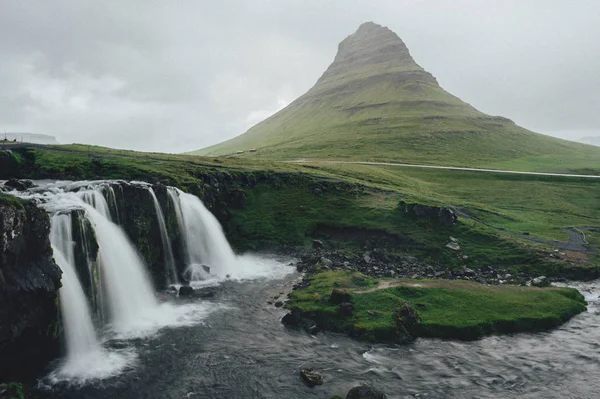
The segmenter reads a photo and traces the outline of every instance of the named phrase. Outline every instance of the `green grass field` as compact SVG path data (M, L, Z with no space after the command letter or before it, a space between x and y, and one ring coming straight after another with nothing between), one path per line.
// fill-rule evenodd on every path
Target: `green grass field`
M229 238L237 249L258 249L262 247L309 245L321 226L378 230L397 236L407 244L400 251L409 251L428 260L445 264L451 267L461 267L465 263L446 247L449 235L460 239L463 252L469 256L468 267L476 268L488 265L530 270L534 273L556 275L564 272L566 266L571 270L600 267L597 253L588 253L577 259L566 263L547 259L552 246L531 242L515 235L527 231L533 237L565 241L567 236L563 228L600 226L600 182L590 179L517 175L377 166L317 163L306 165L267 161L250 161L234 158L206 158L194 156L145 153L84 146L56 146L24 149L0 156L1 178L8 178L10 174L33 178L142 180L191 188L205 183L199 180L202 173L223 171L235 174L244 174L267 170L274 173L304 176L299 182L275 188L264 183L245 189L245 208L231 210L232 217L224 222ZM442 206L452 205L462 209L477 220L463 218L452 228L437 225L427 220L418 220L406 216L399 205L400 201ZM362 186L358 194L344 189L329 188L321 195L314 194L310 187L321 182L341 182ZM599 230L586 230L586 237L591 248L600 249ZM345 244L338 242L330 245L341 246Z
M464 281L432 280L376 280L358 273L337 271L320 273L310 277L311 284L306 288L292 292L286 308L309 315L320 323L322 328L332 331L348 333L355 337L371 341L393 341L396 336L395 316L398 308L406 303L417 311L422 321L410 333L416 337L452 338L469 340L492 334L543 330L557 326L586 309L585 300L577 290L568 288L547 288L508 286L490 286ZM347 293L354 308L352 316L343 316L336 305L327 300L335 288Z

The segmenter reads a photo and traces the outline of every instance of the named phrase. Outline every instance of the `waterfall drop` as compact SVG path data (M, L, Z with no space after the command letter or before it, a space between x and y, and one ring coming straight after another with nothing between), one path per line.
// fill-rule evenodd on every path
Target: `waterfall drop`
M235 274L239 269L239 263L224 234L221 225L212 213L207 209L199 198L191 194L185 193L171 186L168 190L175 207L177 216L183 239L184 250L186 257L189 276L196 279L203 275L203 265L210 267L210 274L222 277Z
M157 198L152 187L147 187L153 200L154 205L160 230L161 239L163 246L164 261L166 270L167 282L168 285L178 283L177 273L175 263L171 242L167 230L164 216Z

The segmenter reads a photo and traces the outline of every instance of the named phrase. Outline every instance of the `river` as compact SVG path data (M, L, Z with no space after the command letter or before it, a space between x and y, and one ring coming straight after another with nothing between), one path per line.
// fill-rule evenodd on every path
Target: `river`
M551 332L490 337L474 342L461 342L426 339L405 346L373 345L356 341L337 334L321 333L316 336L282 326L280 319L286 312L266 303L280 292L288 292L300 276L283 260L274 266L291 272L283 277L277 272L275 278L221 283L215 299L198 301L203 306L215 306L203 321L195 325L164 329L151 337L126 341L109 341L104 344L110 349L128 346L136 350L138 358L134 365L118 376L80 386L64 383L35 390L41 398L327 398L337 394L344 397L350 388L364 382L371 383L382 389L392 398L597 398L600 393L600 309L598 305L600 281L577 286L591 303L587 312L579 315L563 326ZM325 385L309 388L299 379L299 368L311 366L324 376Z

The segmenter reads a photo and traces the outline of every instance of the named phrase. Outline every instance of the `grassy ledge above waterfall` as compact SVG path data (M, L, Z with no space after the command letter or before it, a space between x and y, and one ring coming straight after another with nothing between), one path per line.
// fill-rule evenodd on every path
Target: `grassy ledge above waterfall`
M385 341L406 342L418 337L445 338L465 340L478 339L485 335L544 330L558 326L586 309L586 303L582 295L575 289L554 287L546 288L511 286L492 286L463 281L403 279L399 280L383 279L377 280L361 274L341 271L329 271L310 276L310 286L292 292L286 306L292 313L285 318L296 320L290 324L302 323L302 319L314 321L320 329L349 334L356 338L376 342Z
M564 177L535 176L444 170L427 170L367 165L340 165L321 163L305 165L276 162L262 162L236 158L214 158L117 150L92 146L71 145L67 146L23 146L0 152L0 179L17 178L46 179L112 179L139 180L176 186L201 198L222 224L229 240L238 251L309 246L314 238L322 240L326 248L360 251L384 245L388 251L417 256L420 260L457 268L503 267L513 273L526 269L530 274L585 279L600 276L598 252L600 248L600 210L597 206L600 180ZM430 218L411 217L401 203L453 208L460 218L454 226L443 225ZM460 251L446 247L450 236L460 241ZM570 240L574 232L583 238L573 251Z

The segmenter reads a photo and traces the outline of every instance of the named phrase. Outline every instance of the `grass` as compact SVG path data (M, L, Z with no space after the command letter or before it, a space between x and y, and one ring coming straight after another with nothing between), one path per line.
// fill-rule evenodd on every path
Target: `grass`
M535 274L558 275L568 269L571 277L600 268L597 256L590 253L587 263L575 265L548 260L546 246L526 241L511 234L525 231L542 238L564 240L566 236L562 229L572 226L599 226L600 210L596 205L600 197L600 182L582 179L388 167L360 165L339 165L320 163L306 165L267 161L250 161L234 158L206 158L194 156L135 152L88 146L75 145L71 146L42 146L14 149L11 155L0 151L0 162L4 162L0 178L14 177L76 179L113 179L142 180L178 186L193 191L205 185L203 178L208 174L227 173L232 179L232 186L217 200L226 203L231 190L243 191L244 207L226 209L231 216L222 220L229 239L238 250L309 245L313 238L324 239L328 246L360 250L368 237L388 234L390 250L419 256L423 260L455 267L470 267L499 266L511 269L526 269ZM432 221L407 217L399 205L402 201L442 206L451 205L463 207L478 220L461 219L453 228L441 226ZM281 182L276 185L264 181L252 186L239 186L243 176L271 173ZM459 254L445 247L449 236L458 238L463 251ZM593 248L600 249L597 232L589 232L588 240ZM331 238L333 228L341 236ZM463 254L468 256L468 262L462 259Z
M324 328L332 331L349 333L356 337L371 341L393 341L396 336L395 316L399 306L407 303L417 311L421 321L412 331L414 337L450 338L467 340L476 339L486 335L527 331L539 331L558 326L586 309L585 300L577 290L569 288L546 288L511 286L490 286L464 281L436 280L376 280L360 274L340 271L318 273L310 278L311 284L306 288L292 292L287 308L313 318ZM350 295L350 302L355 306L352 316L342 316L337 306L327 300L334 289L342 289ZM374 289L384 282L388 288Z

